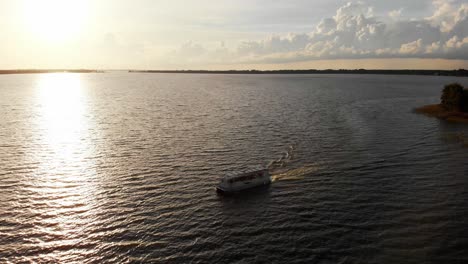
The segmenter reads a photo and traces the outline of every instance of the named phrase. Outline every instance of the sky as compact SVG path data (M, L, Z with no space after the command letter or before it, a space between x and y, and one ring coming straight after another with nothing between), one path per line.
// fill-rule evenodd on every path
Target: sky
M350 1L326 0L220 0L214 1L196 0L0 0L0 69L62 68L123 69L308 69L372 68L377 69L449 69L468 68L468 0L372 0Z

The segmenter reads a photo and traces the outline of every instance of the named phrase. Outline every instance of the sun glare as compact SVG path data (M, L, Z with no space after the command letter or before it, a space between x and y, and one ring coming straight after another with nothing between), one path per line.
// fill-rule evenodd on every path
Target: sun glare
M46 41L55 42L67 40L77 36L83 28L88 12L87 0L24 0L25 19L26 25L32 33Z
M61 145L56 149L62 152L71 147L71 153L77 145L71 143L78 143L80 134L82 133L84 122L84 116L83 89L81 83L80 75L76 74L56 73L58 74L44 74L40 79L38 89L39 101L42 107L41 112L42 116L41 123L48 136L48 143L53 146ZM61 153L61 156L66 157L65 153Z

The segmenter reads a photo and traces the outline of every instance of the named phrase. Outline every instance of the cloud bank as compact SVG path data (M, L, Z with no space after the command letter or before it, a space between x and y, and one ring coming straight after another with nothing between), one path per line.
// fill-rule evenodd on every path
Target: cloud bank
M401 19L405 9L392 10L385 16L375 16L372 6L363 2L350 2L339 8L333 17L324 18L317 24L312 32L306 33L293 33L281 36L277 35L258 41L243 41L230 49L226 48L223 42L218 48L210 50L197 43L189 42L182 45L179 50L172 52L170 56L184 62L241 63L285 63L312 60L390 58L420 58L468 60L468 4L462 2L434 0L433 5L435 10L431 16L418 19Z

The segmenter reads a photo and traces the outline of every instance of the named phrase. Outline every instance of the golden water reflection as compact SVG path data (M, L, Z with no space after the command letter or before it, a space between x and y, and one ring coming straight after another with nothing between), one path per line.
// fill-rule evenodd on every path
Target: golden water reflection
M86 130L86 120L84 116L86 109L84 103L84 94L79 75L69 74L47 74L40 77L38 88L38 97L40 108L40 124L41 130L44 134L47 145L52 147L62 158L66 158L70 157L78 142Z
M41 218L37 227L42 236L35 243L47 248L70 248L69 254L63 251L47 256L57 260L73 258L70 254L75 255L72 249L79 243L83 243L83 237L93 212L96 208L96 199L98 182L94 157L94 149L91 132L92 122L88 114L86 86L82 81L82 74L39 74L36 89L36 97L37 121L36 125L37 139L36 146L38 146L34 158L39 165L39 169L35 173L31 190L37 206L33 208Z

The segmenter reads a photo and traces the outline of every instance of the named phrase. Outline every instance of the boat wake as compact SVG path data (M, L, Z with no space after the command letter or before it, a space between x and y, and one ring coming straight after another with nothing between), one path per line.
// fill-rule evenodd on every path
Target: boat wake
M290 145L287 151L283 152L281 156L277 159L270 162L267 166L267 167L270 171L281 168L285 167L293 158L295 149L297 147L294 145Z
M312 164L314 163L303 165L298 168L290 168L293 161L295 155L296 145L290 145L287 150L288 151L283 152L281 156L277 159L270 162L267 167L270 172L271 176L272 182L280 181L295 180L300 180L305 178L306 176L318 171L323 167L321 164Z
M272 182L281 181L297 180L301 180L303 179L307 176L320 170L323 167L319 164L307 164L307 165L294 169L279 171L271 175Z

